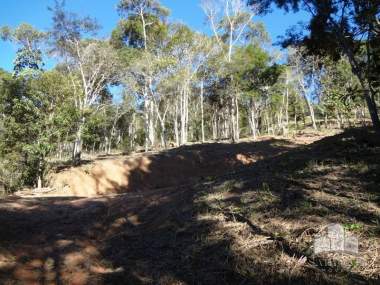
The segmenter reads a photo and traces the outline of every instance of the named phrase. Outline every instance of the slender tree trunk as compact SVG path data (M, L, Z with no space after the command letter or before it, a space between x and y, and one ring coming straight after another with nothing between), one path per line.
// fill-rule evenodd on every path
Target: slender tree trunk
M154 104L152 100L150 98L149 103L149 139L152 147L156 146L155 145L155 115Z
M180 145L184 145L185 143L185 122L185 89L184 87L181 94L180 109L180 130L181 128L180 137Z
M336 108L335 113L336 111L336 115L338 127L340 130L342 127L342 120L339 112Z
M154 124L155 126L154 118L154 114L155 110L154 109L154 105L152 101L149 97L147 93L145 93L144 100L144 114L145 134L145 151L147 151L152 147L155 145L155 129Z
M227 139L231 137L231 132L232 132L231 128L231 124L228 123L231 122L231 110L229 110L226 108L223 118L224 127L223 138L226 139ZM231 108L230 106L229 109Z
M314 109L309 101L307 102L309 102L308 105L310 115L312 122L313 129L317 130L318 129L317 126L316 122Z
M112 144L112 142L111 135L108 140L108 144L107 155L111 154Z
M354 125L356 126L358 123L358 108L355 108L354 113Z
M189 95L190 89L189 91L188 84L186 89L185 96L185 130L185 144L187 144L189 137L189 103Z
M130 149L133 150L134 148L135 140L135 136L136 126L135 128L136 115L134 112L132 115L132 120L129 126L128 133L130 140Z
M239 102L238 98L239 98L238 94L235 94L235 103L236 117L235 136L235 142L239 142L240 138L240 123L239 106Z
M360 114L362 126L365 127L366 125L365 113L365 109L364 108L360 108Z
M80 164L81 160L82 150L82 136L85 119L86 118L82 117L79 123L78 128L76 134L73 150L73 161L75 165L76 165Z
M250 106L250 113L249 120L251 128L251 133L254 140L258 139L257 138L257 130L256 121L255 106L253 100L254 99L251 99Z
M206 142L205 141L205 137L204 120L204 85L202 80L201 82L201 94L200 99L201 117L201 129L202 143Z
M149 128L150 123L149 122L149 102L146 94L145 92L144 99L144 118L145 136L145 151L147 152L149 149L150 145ZM146 93L146 89L145 87L145 91Z
M181 96L180 109L180 126L181 130L180 137L180 143L181 145L185 145L188 141L188 127L189 113L188 109L189 101L188 86L188 82L186 82L183 87Z
M286 122L286 127L288 133L289 125L289 93L288 80L287 78L286 91L286 106L285 110Z
M213 111L212 124L213 136L213 140L217 140L218 136L218 112L216 106Z
M270 135L270 124L269 119L268 112L265 112L265 119L266 123L267 135Z
M174 131L176 143L177 148L180 144L179 132L178 119L178 102L176 99L175 106L174 125L173 123L174 127Z
M302 86L303 90L303 96L309 111L309 113L312 123L313 129L317 130L317 127L315 117L314 109L311 103L307 97L305 88L303 87Z
M155 107L157 114L157 118L160 124L161 131L160 134L161 143L161 147L165 149L167 148L166 131L166 117L167 111L166 109L163 115L160 114L159 106L156 104L155 103Z
M231 95L230 117L230 135L233 142L237 142L237 111L235 94L234 93L232 97Z
M166 136L165 123L164 121L160 121L161 131L161 136L160 134L161 141L161 145L165 150L167 147Z

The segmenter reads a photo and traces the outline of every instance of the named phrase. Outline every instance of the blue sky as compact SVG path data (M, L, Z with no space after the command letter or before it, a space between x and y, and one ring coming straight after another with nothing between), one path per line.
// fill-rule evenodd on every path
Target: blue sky
M26 22L31 24L35 27L44 30L48 29L51 23L51 17L50 13L47 9L48 6L53 4L53 0L2 0L0 14L0 26L7 25L14 27L22 23ZM88 15L96 18L102 27L100 37L107 37L118 22L118 15L116 11L116 5L119 0L66 0L68 9L82 15ZM202 9L200 7L200 0L161 0L162 4L171 10L171 20L182 22L199 31L207 31L208 29ZM302 13L295 14L286 14L282 11L275 9L274 12L264 17L257 18L255 19L263 21L273 40L275 42L277 37L285 34L286 30L300 21L307 19L306 15ZM0 42L0 68L8 70L12 70L12 63L17 48L8 43Z

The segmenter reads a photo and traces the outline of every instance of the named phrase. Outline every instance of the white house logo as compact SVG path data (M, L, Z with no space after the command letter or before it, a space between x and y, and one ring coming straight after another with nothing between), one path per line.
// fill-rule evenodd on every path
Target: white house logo
M324 234L318 237L314 240L314 253L316 254L328 252L344 252L350 254L358 254L358 239L353 235L344 229L343 225L337 224L331 224L327 226L327 233Z

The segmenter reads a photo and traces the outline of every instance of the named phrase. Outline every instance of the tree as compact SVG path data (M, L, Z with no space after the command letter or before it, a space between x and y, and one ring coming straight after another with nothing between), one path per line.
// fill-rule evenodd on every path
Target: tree
M121 0L118 5L119 12L124 18L120 22L117 28L113 33L111 42L117 47L122 47L126 45L130 47L141 50L140 57L144 59L147 67L144 73L140 73L141 79L141 93L144 105L145 137L145 149L147 150L155 144L155 131L154 126L155 108L153 99L149 90L152 85L153 78L150 76L152 67L149 60L155 52L163 39L166 35L167 31L167 26L164 22L169 13L167 9L160 5L158 1L152 0Z
M225 62L231 64L234 48L248 39L252 40L253 37L260 35L263 30L261 26L255 25L253 22L253 18L255 14L252 10L247 9L245 2L242 0L224 0L220 1L214 0L203 0L202 5L203 9L210 23L210 25L217 43L224 52ZM239 95L235 92L229 95L230 99L229 109L230 121L231 137L233 141L238 141L240 128L239 123ZM231 77L229 82L233 83L233 78Z
M118 12L126 18L120 21L117 28L112 32L112 41L117 47L122 47L125 42L130 46L137 48L142 48L146 51L153 47L149 46L156 43L166 35L166 30L167 28L164 22L165 18L169 15L169 11L164 7L160 5L158 1L154 0L121 0L118 5Z
M47 34L39 31L34 28L30 25L24 23L13 29L7 26L0 28L0 35L1 39L5 41L9 41L19 46L14 63L14 75L18 76L21 72L23 76L32 75L42 69L43 63L41 46L43 42L47 38Z
M2 161L7 161L9 168L15 173L8 177L4 175L6 181L5 185L10 191L22 185L34 186L35 185L41 186L43 180L43 176L47 166L47 159L54 149L56 144L63 133L67 132L70 125L72 116L66 114L65 102L70 99L66 96L68 93L66 87L68 82L64 76L55 71L42 73L37 77L24 77L20 76L16 78L12 77L8 74L1 76L0 85L0 90L1 98L0 102L2 118L2 130L0 134L1 139L0 150Z
M38 31L28 24L22 24L14 29L7 27L1 28L0 33L2 39L10 41L19 46L14 63L14 79L7 78L6 76L2 78L2 88L3 94L1 104L5 107L3 110L3 128L2 136L4 141L0 149L5 159L11 157L19 163L8 161L9 164L20 168L19 172L20 176L5 183L6 187L11 189L21 181L30 185L37 180L40 188L45 165L45 158L49 151L50 146L45 135L38 128L43 125L44 118L45 114L43 108L46 98L33 88L33 82L38 79L41 74L43 64L41 47L42 41L47 38L45 33Z
M77 124L76 136L73 151L73 159L76 163L80 162L82 150L82 135L87 115L94 110L91 108L98 103L110 83L118 82L118 57L109 43L97 40L85 40L84 37L89 34L94 34L98 28L96 21L87 17L81 18L64 10L63 3L57 2L55 7L50 9L53 13L53 28L51 32L53 46L52 53L61 59L71 80L75 101L75 106L78 110L80 115Z
M357 109L360 108L363 103L360 94L360 84L356 76L352 72L349 62L346 58L343 58L337 62L334 62L330 60L325 60L321 80L321 85L320 108L322 109L325 116L325 123L327 126L327 117L333 115L336 119L339 127L343 127L344 122L342 121L345 119L349 120L352 114L352 111L355 110L355 119L356 119Z
M380 7L376 1L348 0L331 1L297 0L248 0L249 4L256 8L260 7L260 12L264 13L269 11L271 3L275 3L278 7L283 8L287 11L291 10L297 11L301 8L310 13L311 17L308 27L310 34L306 35L291 33L289 39L283 43L286 45L295 43L305 45L310 53L321 55L327 55L336 60L340 59L342 55L346 56L349 61L353 72L357 77L360 83L364 97L366 101L373 125L376 131L380 134L380 123L377 106L375 98L379 91L376 87L378 80L374 75L379 66L379 38L378 34Z
M272 58L270 54L263 49L257 44L251 44L246 46L237 48L233 55L232 62L229 68L231 75L227 76L235 78L235 84L234 84L236 91L241 93L242 101L247 112L247 117L252 137L256 140L258 132L258 117L260 109L264 106L263 102L267 99L269 88L273 86L277 81L282 71L281 66L272 63Z
M317 127L313 105L313 96L315 91L317 91L317 86L316 86L318 79L317 80L319 65L318 58L315 56L309 56L305 55L303 50L299 48L295 48L289 49L289 62L293 71L293 75L296 79L298 83L298 87L306 104L308 108L313 128L317 131Z
M168 51L171 57L175 58L175 66L173 72L179 75L178 88L180 94L179 95L175 103L176 107L179 111L179 141L177 144L182 145L188 143L189 113L189 102L192 82L198 79L197 76L202 77L200 70L206 63L210 56L214 55L217 51L212 41L203 35L192 31L190 28L184 25L173 25L168 44ZM201 106L203 106L203 98L200 99ZM201 97L203 97L202 88L201 89ZM203 85L202 81L199 85ZM178 132L176 128L174 132Z

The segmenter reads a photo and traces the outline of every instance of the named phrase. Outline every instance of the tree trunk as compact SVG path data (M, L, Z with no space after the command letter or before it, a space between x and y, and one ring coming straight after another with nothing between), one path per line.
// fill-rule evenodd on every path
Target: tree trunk
M353 73L356 75L364 91L364 95L373 126L377 134L380 135L380 121L374 96L375 95L368 81L368 77L366 78L361 71L361 69L355 58L354 54L347 46L343 45L345 53L346 53L350 62Z
M154 108L153 103L146 93L146 95L144 99L144 111L145 131L146 136L145 139L145 151L147 151L152 147L153 147L155 143L155 139L154 118Z
M176 143L177 148L180 144L178 124L178 103L176 100L175 107L174 124L174 131Z
M200 98L201 116L201 129L202 143L206 142L205 141L205 137L204 120L204 101L204 88L203 81L201 81L201 94Z
M286 107L285 111L286 121L286 127L288 133L289 125L289 94L288 81L287 79L286 95Z
M156 104L155 108L156 106L157 117L160 124L161 132L160 131L161 146L162 148L167 149L166 129L166 110L162 116L160 113L160 111L158 106Z
M230 128L230 139L233 141L231 142L236 142L236 120L235 122L236 118L235 113L236 112L235 105L235 100L233 95L231 98L231 104L229 108L229 116L230 120L229 124Z
M185 143L185 89L184 87L181 94L180 107L180 145L184 145Z
M132 120L129 126L128 133L130 140L130 149L133 150L134 148L135 138L135 134L136 126L135 128L136 115L137 114L133 113L132 118Z
M155 122L154 117L155 119L154 112L155 114L154 105L151 99L150 98L149 103L149 138L151 146L152 147L156 146L155 145Z
M166 133L165 122L161 121L160 121L161 129L161 136L160 134L161 141L161 145L165 150L167 147L166 137Z
M107 152L108 155L111 154L112 144L112 135L110 135L108 143L108 147Z
M317 127L315 117L314 109L312 105L307 97L305 93L305 91L304 89L303 95L308 108L310 117L312 122L313 129L317 130Z
M76 165L80 164L81 160L82 150L82 136L85 120L84 116L80 121L79 124L75 139L72 158L75 165Z
M230 137L231 133L231 125L229 123L231 115L230 112L229 108L225 108L225 111L222 118L223 126L223 131L222 135L223 139L228 139Z
M181 145L185 145L188 141L188 106L189 102L188 93L188 86L186 82L183 87L180 105L180 127L181 131L180 136L180 143Z
M149 149L150 144L149 133L149 104L148 100L145 95L144 104L144 116L145 134L145 151L146 153Z
M253 140L256 140L257 138L257 130L256 121L255 106L253 100L254 99L251 99L250 106L250 112L249 121L251 129L251 134L253 138Z
M236 94L235 97L235 111L236 115L235 118L236 122L235 129L235 142L239 142L240 138L240 124L239 107L239 103L238 94Z
M342 121L341 116L338 110L336 108L336 115L338 127L340 129L342 129Z
M218 136L218 112L216 107L215 106L213 113L212 122L212 126L213 140L217 140Z
M371 88L367 88L364 90L364 94L365 98L368 108L371 118L373 126L376 132L376 133L380 135L380 123L376 102L372 93L373 93L373 91L369 89Z

